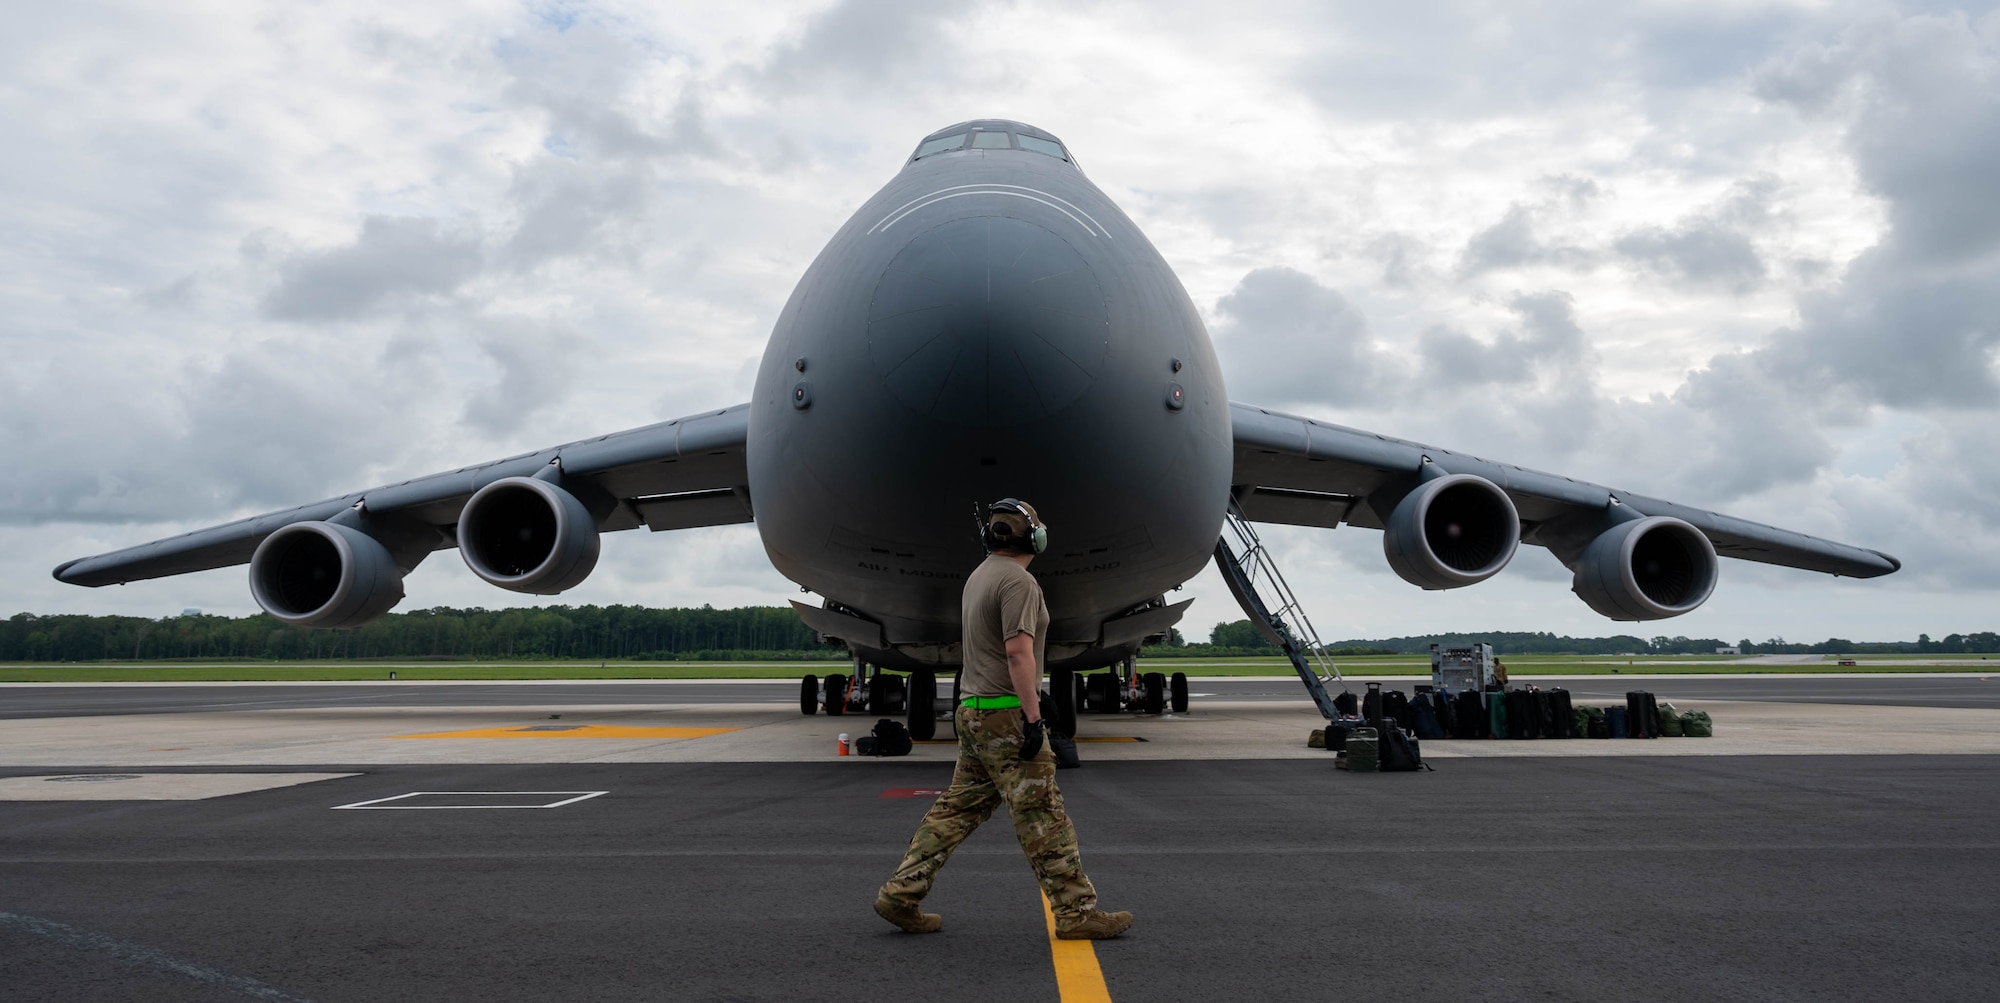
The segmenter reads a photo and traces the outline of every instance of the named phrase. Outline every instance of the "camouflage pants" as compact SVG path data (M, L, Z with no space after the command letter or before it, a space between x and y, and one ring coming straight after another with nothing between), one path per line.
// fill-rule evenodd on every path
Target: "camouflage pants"
M1023 716L1018 709L977 710L960 706L955 719L960 751L952 783L927 812L893 878L881 889L885 896L914 905L930 891L938 872L956 848L1004 802L1009 809L1019 841L1060 924L1076 921L1096 907L1096 892L1082 869L1073 826L1064 809L1062 796L1056 784L1053 752L1046 746L1033 761L1020 761Z

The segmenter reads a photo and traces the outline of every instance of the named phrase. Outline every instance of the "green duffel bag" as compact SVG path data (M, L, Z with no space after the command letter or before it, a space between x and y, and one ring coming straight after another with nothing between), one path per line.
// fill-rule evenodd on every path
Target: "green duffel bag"
M1713 737L1712 719L1706 712L1698 711L1689 711L1681 715L1679 722L1681 733L1686 737Z
M1585 738L1589 737L1590 708L1578 706L1573 708L1572 712L1573 738Z
M1671 703L1660 703L1658 709L1659 729L1662 737L1684 737L1684 732L1680 714Z

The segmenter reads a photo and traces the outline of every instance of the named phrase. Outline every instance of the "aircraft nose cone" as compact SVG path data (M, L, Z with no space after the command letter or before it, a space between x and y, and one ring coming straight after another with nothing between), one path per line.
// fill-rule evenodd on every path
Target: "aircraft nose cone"
M1092 271L1072 246L1051 231L1022 220L992 215L948 221L913 238L885 269L872 294L868 330L869 352L888 391L922 415L963 426L999 427L1029 422L1058 412L1081 396L1096 380L1107 351L1108 317L1103 293Z

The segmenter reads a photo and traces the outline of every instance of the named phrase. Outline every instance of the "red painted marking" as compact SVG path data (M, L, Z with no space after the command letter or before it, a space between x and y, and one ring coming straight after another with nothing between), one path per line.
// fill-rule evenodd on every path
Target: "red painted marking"
M880 798L902 798L935 797L945 792L943 788L891 788L883 791Z

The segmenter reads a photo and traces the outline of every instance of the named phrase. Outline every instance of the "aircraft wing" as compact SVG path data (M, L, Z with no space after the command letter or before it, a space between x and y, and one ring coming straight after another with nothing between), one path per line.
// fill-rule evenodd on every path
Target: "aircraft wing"
M1243 517L1256 521L1330 527L1344 523L1383 530L1397 502L1428 476L1469 474L1487 480L1504 492L1519 514L1522 542L1547 546L1573 567L1587 539L1610 524L1635 517L1668 517L1686 522L1706 537L1718 555L1856 578L1877 577L1900 569L1900 561L1886 554L1683 505L1368 432L1232 402L1235 451L1233 485Z
M645 527L656 531L752 521L745 456L748 404L744 404L379 487L66 563L53 570L58 581L95 587L249 563L260 542L276 531L291 524L343 519L343 513L361 512L375 525L394 527L406 568L425 554L457 545L454 531L465 504L477 490L501 478L548 476L553 468L565 489L583 499L600 532Z

